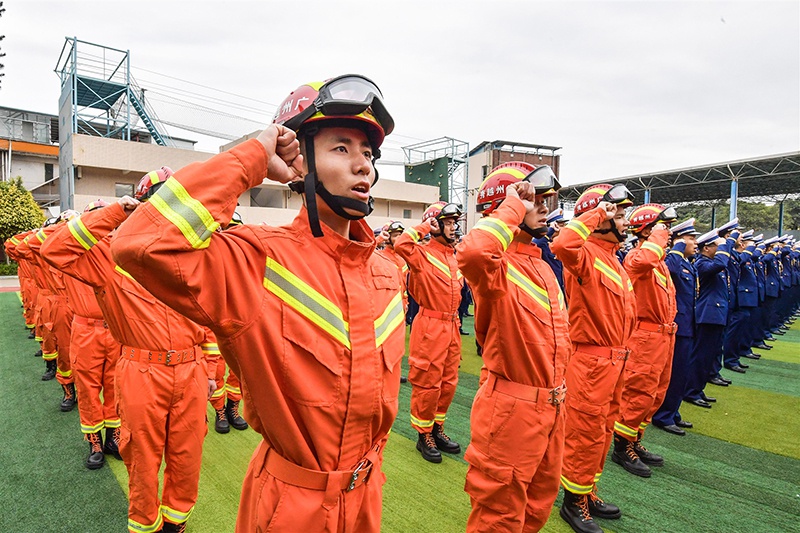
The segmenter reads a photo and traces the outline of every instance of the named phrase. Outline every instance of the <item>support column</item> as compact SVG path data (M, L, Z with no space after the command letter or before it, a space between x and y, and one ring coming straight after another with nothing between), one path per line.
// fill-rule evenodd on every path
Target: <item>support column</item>
M730 221L737 217L737 213L738 187L738 181L734 178L731 182L730 212L729 219Z
M649 188L644 190L644 202L645 204L650 203L651 191Z
M716 222L716 206L712 206L711 217L711 225L712 229L717 227Z
M782 202L779 202L779 207L778 230L778 236L781 236L783 234L784 218L784 207L785 209L784 201L780 201Z

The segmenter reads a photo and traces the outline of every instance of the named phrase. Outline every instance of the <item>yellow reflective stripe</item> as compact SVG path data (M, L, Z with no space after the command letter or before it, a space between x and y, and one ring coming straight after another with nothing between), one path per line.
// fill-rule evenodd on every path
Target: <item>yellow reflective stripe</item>
M656 269L653 269L653 271L659 284L666 288L668 285L668 281L666 276Z
M44 339L40 336L35 336L34 340L37 342L42 342L43 340Z
M559 308L563 310L565 307L565 301L563 293L559 287L558 298Z
M134 278L126 271L116 264L114 270L124 276L130 279Z
M265 288L346 347L350 350L349 325L344 319L342 311L334 304L313 288L272 258L267 257L265 275L263 283Z
M20 242L17 238L12 236L10 239L10 240L12 243L12 244L16 245L20 244Z
M405 320L402 295L399 291L389 303L380 317L374 321L376 341L376 347L380 347L389 335L395 331Z
M617 421L615 421L614 426L614 431L620 434L635 438L638 437L638 429L628 427L624 425Z
M649 424L645 422L641 422L639 428L640 431L644 431Z
M577 233L581 236L583 240L586 240L591 233L585 224L579 220L573 219L564 227L571 229Z
M40 230L35 234L40 243L44 243L45 239L46 241L46 236L43 230Z
M142 524L128 518L128 528L130 532L137 533L154 533L162 529L163 523L163 517L159 514L158 518L153 524L147 525Z
M234 387L228 384L225 385L225 390L230 393L239 394L241 394L241 389L238 387Z
M94 425L96 426L90 426L82 424L81 425L81 432L85 434L96 433L102 430L104 426L104 422L99 422L101 423Z
M68 227L71 233L81 246L88 250L98 242L98 241L86 227L81 220L80 217L72 219L68 223Z
M58 355L58 352L54 352L52 353L43 353L43 356L42 354L43 359L48 361L56 359Z
M630 279L627 279L627 284L629 292L634 290L632 283Z
M106 428L110 428L112 429L119 428L121 425L121 421L118 417L117 419L109 420L105 420L104 424Z
M63 371L59 368L57 368L57 373L61 376L65 378L68 378L72 376L72 371L71 369L67 371Z
M513 239L513 233L503 221L499 219L490 217L481 219L474 225L473 229L487 232L497 238L502 245L504 251L507 249Z
M605 275L615 283L622 288L624 288L622 282L622 277L611 267L598 258L595 258L593 267Z
M601 478L602 472L600 473L596 473L593 480L595 484L599 482L600 478Z
M451 276L450 270L448 266L432 255L426 251L426 255L429 262L435 267L442 271L450 278Z
M214 399L219 398L223 396L225 392L225 387L223 386L222 388L216 389L212 395L212 399Z
M561 477L561 484L565 489L575 494L589 494L593 488L592 485L581 485L573 483L566 478L563 474Z
M410 236L413 242L417 243L420 239L420 234L413 228L409 228L404 231L404 233Z
M199 249L206 248L210 243L210 238L219 226L211 214L202 203L191 197L184 187L175 178L169 178L151 198L150 201L158 211L162 215L175 225L194 248Z
M446 413L436 413L435 416L435 422L440 423L444 423L446 419Z
M539 286L510 263L508 265L507 279L516 285L532 298L546 310L550 313L551 307L549 297L545 289Z
M403 264L401 271L404 273L408 271L409 269L410 268L406 265L408 264Z
M201 345L202 352L206 355L218 355L221 353L217 343L205 343Z
M418 427L423 428L431 428L434 424L434 420L425 420L419 419L412 415L410 415L411 424Z
M164 518L170 519L170 521L177 523L183 523L189 518L192 513L194 506L187 512L181 512L167 506L161 504L161 513Z
M664 249L656 243L650 242L644 242L641 247L643 249L649 250L655 253L660 260L664 255Z

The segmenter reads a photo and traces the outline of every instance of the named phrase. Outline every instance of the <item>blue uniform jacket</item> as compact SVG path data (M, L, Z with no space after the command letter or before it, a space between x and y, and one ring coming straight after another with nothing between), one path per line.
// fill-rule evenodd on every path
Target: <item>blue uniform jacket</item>
M554 273L563 293L564 290L563 273L563 264L552 252L550 248L550 244L553 232L552 228L549 228L547 236L541 238L533 239L533 241L542 251L542 258L551 268Z
M695 262L700 285L696 309L696 323L726 325L728 312L728 273L727 268L730 258L730 250L732 239L719 246L714 258L708 258L699 254Z
M756 248L753 253L752 263L756 274L759 303L764 302L766 293L765 291L766 285L766 281L765 266L762 260L762 249Z
M684 252L686 245L682 242L678 242L670 251L665 258L665 262L670 272L676 291L677 314L674 320L678 327L676 335L683 337L693 337L695 330L695 308L699 289L698 284L697 273L693 264L685 258Z
M758 282L753 257L755 246L750 246L739 254L740 261L739 266L738 303L740 307L757 307L759 302L758 291Z
M765 267L766 283L766 296L776 298L780 295L781 289L780 267L778 266L779 260L773 250L762 255L762 261Z

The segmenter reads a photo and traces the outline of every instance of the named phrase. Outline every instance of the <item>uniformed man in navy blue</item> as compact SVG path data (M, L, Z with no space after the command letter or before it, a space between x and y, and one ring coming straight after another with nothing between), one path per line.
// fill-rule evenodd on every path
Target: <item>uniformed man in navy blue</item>
M751 348L757 348L765 350L770 350L773 348L765 342L766 338L764 331L768 328L768 315L765 310L766 306L765 300L766 294L766 281L765 266L762 260L762 256L764 251L763 234L754 236L754 242L756 246L753 255L753 263L757 281L758 293L758 305L755 311L755 316L751 322L752 334ZM761 355L751 352L746 357L755 359L759 359Z
M765 277L766 281L765 288L765 313L767 313L767 327L764 333L768 340L774 340L771 334L778 328L778 299L781 293L782 286L780 272L782 266L776 250L779 246L779 237L774 237L764 241L765 249L761 259L765 267Z
M550 243L557 237L561 230L569 221L565 219L563 209L558 208L547 215L546 222L548 227L547 234L540 238L534 238L532 242L542 250L542 258L552 269L561 288L562 292L564 291L563 276L563 266L560 260L554 255L550 249Z
M727 268L730 258L730 250L734 240L726 240L719 236L719 230L715 229L698 238L698 256L695 263L699 281L699 292L696 309L696 340L694 349L696 353L697 362L694 375L687 389L686 400L702 407L711 408L710 403L703 399L703 391L707 382L726 387L730 383L720 379L715 370L715 362L721 359L723 337L728 315L728 275Z
M694 373L695 359L694 345L695 341L695 309L698 292L697 275L691 260L697 249L696 237L699 233L694 226L695 219L691 218L671 228L673 243L665 261L676 289L677 314L674 320L677 325L670 383L661 406L652 418L652 424L670 433L681 436L685 434L685 428L692 428L692 423L682 419L679 408L686 392L688 377Z
M747 317L742 327L738 340L738 354L740 358L758 359L759 357L752 352L752 347L757 344L757 331L753 324L759 323L760 317L759 307L760 303L758 273L758 258L756 254L756 242L753 229L742 233L742 249L740 253L740 277L738 290L739 306L747 312Z
M746 341L747 341L751 308L757 306L757 284L751 262L752 250L747 250L744 243L745 233L740 233L736 227L731 233L734 243L728 268L730 293L729 300L729 317L723 343L723 364L725 368L738 373L744 373L749 366L739 361ZM747 234L751 237L753 233L751 229Z

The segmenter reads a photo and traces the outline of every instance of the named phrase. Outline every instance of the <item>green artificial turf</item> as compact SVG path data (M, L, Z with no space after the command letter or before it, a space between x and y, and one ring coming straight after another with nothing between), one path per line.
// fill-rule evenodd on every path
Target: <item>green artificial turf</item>
M719 400L710 411L684 403L681 414L696 425L685 437L677 437L650 426L644 438L649 449L665 456L665 467L655 468L651 479L636 478L608 460L599 486L601 496L623 508L622 519L597 521L609 533L732 532L779 533L800 530L800 367L793 329L743 375L725 372L735 383L727 388L709 386L706 392ZM0 370L5 378L0 393L6 427L0 435L0 531L76 533L125 530L127 473L122 463L111 458L110 467L91 472L83 468L87 447L80 437L77 412L63 414L57 409L61 394L55 382L40 382L43 362L31 355L38 345L27 339L16 296L0 293L0 318L5 326L0 333ZM399 412L384 454L384 532L433 531L463 531L471 505L463 489L467 466L462 455L446 456L440 465L426 463L415 449L416 435L409 422L410 384L401 386ZM242 480L251 454L260 437L251 430L220 435L213 432L213 411L209 408L209 433L205 443L199 498L188 528L189 533L233 532ZM463 354L459 385L446 425L447 433L466 449L469 438L469 413L482 361L475 352L474 335L463 336ZM561 495L543 532L568 533L572 530L557 516ZM472 318L466 318L464 328L472 333ZM407 359L403 361L403 373L407 376Z

